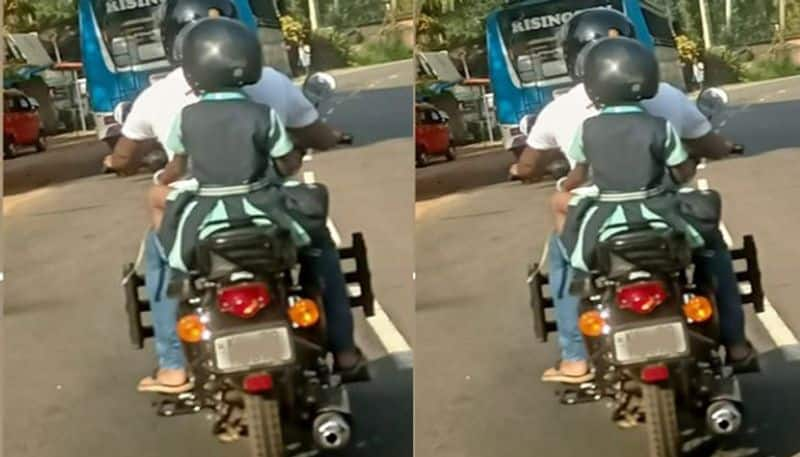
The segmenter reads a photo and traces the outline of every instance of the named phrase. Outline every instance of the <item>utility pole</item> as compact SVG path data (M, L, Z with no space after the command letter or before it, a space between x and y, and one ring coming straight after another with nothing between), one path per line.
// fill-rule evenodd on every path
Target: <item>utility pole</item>
M779 0L779 21L780 33L783 34L785 33L786 19L786 0Z
M725 16L726 32L730 33L732 18L732 0L725 0Z
M318 17L318 5L317 0L308 0L309 14L310 25L311 31L315 31L319 28Z
M705 0L699 0L703 35L704 43L706 49L711 49L711 40L710 21L708 8Z

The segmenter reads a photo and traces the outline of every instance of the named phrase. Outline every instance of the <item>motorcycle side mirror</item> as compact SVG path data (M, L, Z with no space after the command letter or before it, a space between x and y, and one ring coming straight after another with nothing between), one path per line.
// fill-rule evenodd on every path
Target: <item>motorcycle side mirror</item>
M336 81L334 77L328 73L318 72L317 73L311 74L305 81L302 88L304 94L312 103L317 104L331 98L336 88Z
M720 88L713 87L702 90L698 96L696 102L698 108L708 119L717 114L725 108L729 102L729 96L724 90Z
M118 104L115 108L113 112L113 118L118 124L122 125L126 119L132 107L132 102L125 101Z

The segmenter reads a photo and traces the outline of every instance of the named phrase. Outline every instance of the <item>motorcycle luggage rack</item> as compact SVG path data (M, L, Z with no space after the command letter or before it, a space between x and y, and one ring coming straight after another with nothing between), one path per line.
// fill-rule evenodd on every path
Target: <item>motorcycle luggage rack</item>
M529 268L528 275L528 282L530 293L530 304L533 314L534 324L534 333L538 341L547 342L549 334L557 331L556 322L552 319L548 319L547 309L553 308L554 305L551 294L545 292L545 286L549 286L549 276L541 272L540 264L536 263ZM744 235L742 248L730 250L733 260L745 260L746 264L744 269L736 272L737 279L740 283L745 282L749 284L750 290L741 294L743 304L753 304L755 312L760 313L764 312L764 293L755 240L752 235Z
M366 244L362 233L353 233L351 246L339 249L340 259L353 259L355 263L355 270L343 272L350 294L351 307L362 307L364 312L367 317L374 315L374 294L371 282L371 274L368 262ZM143 325L143 314L150 311L150 302L144 298L144 291L140 291L144 286L144 277L136 272L136 267L132 262L123 266L123 279L122 283L125 297L125 308L128 319L130 341L135 349L142 349L144 345L144 340L154 335L152 326Z
M355 270L351 271L345 271L344 274L348 287L350 298L351 307L362 307L364 314L369 317L374 315L374 294L371 281L371 273L369 268L366 245L362 232L352 233L351 247L344 247L339 249L340 260L353 259L355 262Z
M128 319L130 341L136 349L142 349L144 345L144 340L154 335L152 326L144 326L142 323L142 314L150 311L150 304L148 300L140 298L139 289L144 287L144 278L136 272L134 263L128 263L123 268L123 287L125 295L125 308Z

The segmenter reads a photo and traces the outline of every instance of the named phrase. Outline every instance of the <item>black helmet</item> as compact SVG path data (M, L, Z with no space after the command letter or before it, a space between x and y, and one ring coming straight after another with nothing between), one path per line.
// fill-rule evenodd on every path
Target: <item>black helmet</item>
M593 8L576 13L560 30L560 40L569 73L574 80L579 81L583 78L582 59L579 55L586 45L596 40L612 36L619 36L632 38L636 37L634 25L625 15L615 10L607 8Z
M215 9L218 16L239 19L236 7L232 0L165 0L161 8L161 36L166 55L170 62L175 65L179 65L182 61L181 44L185 35L186 26L196 21L210 16Z
M653 52L640 42L629 38L607 38L592 44L585 57L584 66L585 71L584 82L587 93L592 101L597 105L608 105L630 103L654 97L658 91L659 81L659 65Z
M241 22L226 18L208 18L195 23L188 28L183 44L183 69L185 77L191 87L197 92L217 91L256 83L260 79L262 71L262 51L257 36Z

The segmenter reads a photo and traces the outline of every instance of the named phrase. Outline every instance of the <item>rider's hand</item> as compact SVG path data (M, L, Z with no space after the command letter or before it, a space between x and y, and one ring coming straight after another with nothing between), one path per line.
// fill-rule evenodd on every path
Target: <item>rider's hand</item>
M105 157L103 161L103 165L105 168L110 170L113 169L112 164L112 155L110 154L106 156Z

